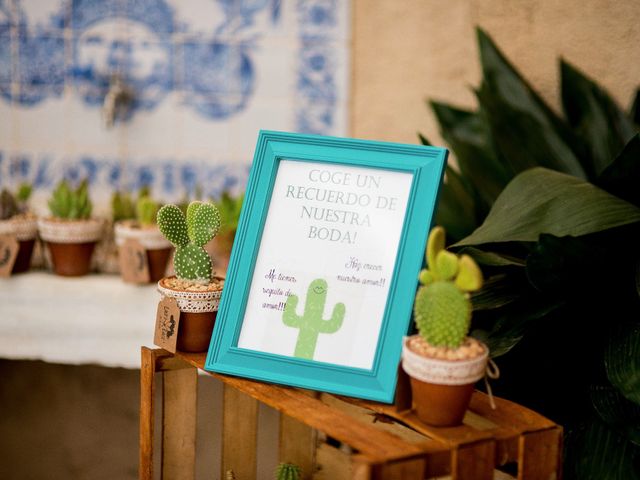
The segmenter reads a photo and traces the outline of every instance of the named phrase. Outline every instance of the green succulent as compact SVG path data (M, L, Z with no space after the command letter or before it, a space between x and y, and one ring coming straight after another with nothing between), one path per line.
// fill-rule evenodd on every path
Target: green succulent
M4 187L0 193L0 220L5 220L11 218L19 212L17 202L14 196L10 191L5 188Z
M136 214L133 200L128 192L123 192L117 191L113 193L111 200L112 216L114 222L133 219L136 217Z
M468 292L479 290L483 283L482 273L474 260L467 255L458 256L444 249L445 239L445 230L438 226L433 229L430 234L426 253L428 268L421 271L419 279L422 285L417 292L414 307L414 317L420 334L430 345L457 348L462 344L469 331L472 308Z
M234 197L226 191L222 193L220 199L215 204L220 212L222 223L220 233L221 235L227 233L234 234L237 229L240 215L244 198L244 194Z
M186 215L182 212L178 206L171 204L165 205L158 211L157 220L160 231L176 248L174 256L174 268L178 278L193 281L199 283L208 283L212 277L212 262L210 256L203 247L208 242L218 233L220 226L220 215L214 204L206 202L194 201L189 204Z
M57 186L52 195L48 203L51 214L55 217L65 219L87 219L91 216L92 208L92 203L88 194L88 182L85 178L76 189L72 189L66 180L62 180Z
M141 196L136 203L136 217L139 223L143 226L148 226L155 225L156 221L156 217L160 206L156 201L149 196Z
M300 480L302 475L302 471L297 465L289 463L280 463L276 469L275 476L276 480Z
M32 185L24 183L18 187L18 191L14 194L4 187L0 193L0 220L6 220L16 215L27 211L27 206L26 204L32 192Z

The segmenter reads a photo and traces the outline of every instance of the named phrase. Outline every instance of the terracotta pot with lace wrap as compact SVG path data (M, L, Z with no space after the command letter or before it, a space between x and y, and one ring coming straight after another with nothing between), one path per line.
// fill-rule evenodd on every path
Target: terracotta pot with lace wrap
M56 218L38 219L38 227L41 238L45 241L50 253L54 271L57 275L66 276L82 276L88 274L91 269L91 261L95 246L102 236L104 226L103 221L97 219L71 220Z
M11 271L12 274L21 273L28 271L31 263L31 259L38 231L37 221L35 216L28 214L19 214L5 220L0 220L0 235L7 235L15 237L18 242L19 246L17 255Z
M62 276L82 276L88 274L91 268L91 259L97 242L103 237L104 223L101 219L91 218L92 206L88 191L89 184L86 178L75 189L66 180L62 180L56 187L48 203L52 217L38 219L38 227L41 237L47 244L55 273Z
M421 285L416 294L414 309L414 317L419 334L406 338L403 343L402 364L404 370L411 378L413 402L418 417L425 423L436 426L452 426L461 424L476 382L485 375L489 352L486 345L468 336L472 309L469 292L480 289L482 285L482 273L473 259L466 255L459 256L445 250L445 233L443 227L435 227L429 235L426 255L428 268L421 271L419 278Z
M217 314L224 281L222 277L214 277L211 282L205 285L197 285L189 284L172 276L161 279L158 283L158 291L164 297L175 298L180 310L180 318L176 348L181 351L190 352L202 352L208 349Z
M173 264L176 275L158 281L158 289L162 296L175 298L180 310L180 317L176 349L189 352L202 352L208 349L216 317L224 283L223 278L214 276L212 272L212 259L203 247L216 235L220 226L220 215L214 204L196 201L188 206L186 215L175 205L170 204L162 207L157 213L157 223L161 232L175 247Z

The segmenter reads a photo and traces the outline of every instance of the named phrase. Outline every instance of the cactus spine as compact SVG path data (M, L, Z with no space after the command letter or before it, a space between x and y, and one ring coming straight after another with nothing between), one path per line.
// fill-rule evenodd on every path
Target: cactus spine
M92 208L92 204L88 194L88 182L85 178L80 184L77 189L73 190L66 180L62 180L57 186L48 204L51 212L54 217L66 219L87 219L91 216Z
M300 480L301 476L301 469L296 465L289 463L280 463L276 470L276 480Z
M296 295L289 296L285 305L282 320L285 325L300 329L294 353L294 357L312 359L314 355L319 333L329 334L334 333L340 329L344 320L345 308L344 303L337 303L334 307L330 319L324 321L322 317L326 301L328 285L324 279L316 279L311 282L308 288L303 315L297 315L296 310L299 299Z
M469 331L472 308L468 292L480 289L483 281L481 271L473 259L467 255L458 256L444 249L445 233L443 227L435 227L429 237L426 253L428 268L421 271L419 279L422 285L417 291L414 309L415 322L421 335L430 345L456 348L461 345Z
M193 281L197 283L207 283L211 281L212 275L212 262L210 256L203 247L208 242L215 237L220 227L220 216L216 207L210 203L195 201L188 205L186 218L182 211L176 205L170 204L164 206L158 211L157 220L160 231L176 248L174 256L174 268L178 278Z

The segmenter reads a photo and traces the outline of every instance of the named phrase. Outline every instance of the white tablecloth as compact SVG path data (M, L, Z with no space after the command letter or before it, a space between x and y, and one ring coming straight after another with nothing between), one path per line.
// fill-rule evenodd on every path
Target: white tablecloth
M138 286L124 283L117 275L92 275L75 278L65 278L42 272L33 272L0 279L0 358L15 359L37 359L53 363L76 364L95 364L112 367L140 368L140 345L152 346L156 309L159 297L154 285Z

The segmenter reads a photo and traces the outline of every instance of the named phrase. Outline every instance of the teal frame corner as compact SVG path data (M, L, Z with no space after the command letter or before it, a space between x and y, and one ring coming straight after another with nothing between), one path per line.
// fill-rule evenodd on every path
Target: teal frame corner
M402 337L408 333L419 272L423 264L427 237L431 227L449 151L444 148L271 131L260 131L258 139L219 309L205 364L205 370L264 381L389 403L393 402L401 353ZM372 369L366 370L239 348L237 344L244 317L247 299L279 163L283 159L289 160L323 162L412 173L413 177L393 274Z

